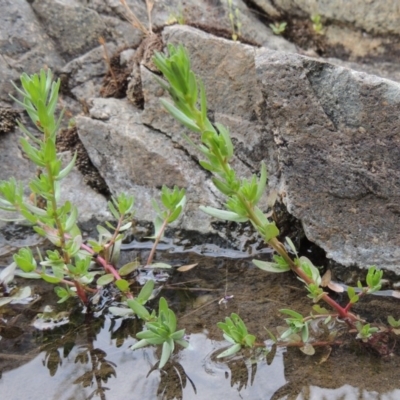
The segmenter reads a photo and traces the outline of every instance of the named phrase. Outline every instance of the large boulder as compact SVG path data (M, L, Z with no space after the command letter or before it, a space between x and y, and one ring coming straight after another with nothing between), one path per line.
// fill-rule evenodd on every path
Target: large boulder
M398 225L400 212L400 84L387 80L305 57L260 49L257 53L256 60L257 71L265 101L263 113L268 134L273 135L275 142L273 152L279 167L279 174L275 183L290 213L301 220L308 238L326 250L328 256L345 265L355 264L364 267L374 264L400 273L400 230Z
M252 172L258 171L259 163L264 157L257 146L263 138L262 127L257 120L258 109L262 102L262 94L258 87L254 58L255 54L254 47L235 42L217 37L187 26L173 26L165 29L163 33L164 43L183 44L189 53L193 70L203 81L206 89L209 112L216 120L228 126L236 142L237 150L237 157L235 165L243 175L248 175ZM152 73L142 67L142 84L145 103L142 118L144 123L165 133L182 146L191 154L198 155L197 151L183 137L183 133L188 134L194 141L198 140L197 134L192 134L178 123L165 110L161 105L159 98L163 97L169 100L168 94L163 92Z
M18 79L22 72L31 73L38 72L41 68L46 67L54 68L64 63L63 59L59 55L55 46L48 36L38 20L29 4L26 0L3 0L1 5L0 22L0 102L11 102L8 93L14 91L10 81Z
M90 117L81 116L76 120L80 137L87 150L91 160L105 180L112 194L128 193L135 196L136 218L143 221L154 221L155 212L152 206L152 198L159 199L159 191L164 184L171 188L175 185L186 189L188 201L184 218L179 220L178 225L183 228L206 233L211 230L211 218L204 215L199 209L199 205L203 204L218 205L214 198L212 185L207 177L207 173L201 170L196 162L182 149L177 146L164 134L144 126L141 120L141 112L124 99L93 99L93 106L90 111Z
M193 69L203 79L207 93L210 114L218 121L230 126L237 151L234 163L241 175L247 176L258 170L260 160L266 160L270 175L270 188L277 190L288 211L302 222L307 237L326 250L328 256L345 265L355 264L364 267L374 264L399 272L400 235L397 231L398 199L400 191L399 138L399 116L400 84L303 56L252 47L221 39L189 27L175 26L166 29L163 34L165 42L185 44L190 54ZM202 232L213 231L209 220L196 211L199 204L219 205L221 200L196 161L198 154L181 136L187 132L164 111L158 100L165 95L156 82L152 72L142 66L141 73L145 104L143 112L123 100L95 100L90 117L79 117L77 121L81 138L95 164L113 192L128 191L137 195L140 217L150 220L152 213L148 200L156 194L161 184L177 184L187 188L190 201L196 200L189 208L189 212L181 226L194 227Z

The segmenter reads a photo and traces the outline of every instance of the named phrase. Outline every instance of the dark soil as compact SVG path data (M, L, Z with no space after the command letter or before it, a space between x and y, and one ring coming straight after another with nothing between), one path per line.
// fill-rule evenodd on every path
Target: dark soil
M85 148L79 138L76 126L68 129L62 129L57 136L57 150L60 152L65 151L69 151L73 154L77 151L77 157L75 165L82 174L86 183L92 188L105 196L109 196L110 194L108 187L105 181L91 161Z
M124 67L120 65L120 54L127 48L122 48L112 55L111 58L106 57L106 61L108 65L108 70L104 78L103 85L100 91L100 95L106 98L111 97L118 98L122 98L126 97L126 92L128 85L128 79L132 70L127 66Z

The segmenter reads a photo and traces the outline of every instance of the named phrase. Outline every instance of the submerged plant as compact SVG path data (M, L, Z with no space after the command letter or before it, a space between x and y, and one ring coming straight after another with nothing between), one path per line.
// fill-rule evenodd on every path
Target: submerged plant
M232 312L231 317L226 317L224 322L220 322L216 325L223 331L223 337L233 345L217 356L220 358L230 356L236 353L243 347L248 347L253 348L256 338L255 336L248 333L248 330L242 319L236 314Z
M159 364L159 369L163 368L175 349L175 342L183 347L188 347L188 342L184 340L185 330L176 330L177 326L177 320L175 314L169 307L165 299L162 296L159 301L159 309L158 316L152 315L148 312L146 308L138 304L132 305L130 304L140 318L146 321L146 326L147 330L142 331L136 335L141 340L130 348L134 350L150 345L162 345L162 352Z
M154 58L154 62L168 82L158 79L158 83L171 95L173 103L163 99L161 101L166 110L183 125L200 135L198 143L186 136L187 140L203 155L204 159L199 164L213 175L212 180L215 186L226 198L225 209L222 210L210 207L200 207L205 213L222 220L241 222L249 221L264 240L275 252L272 262L254 260L255 265L265 271L275 273L293 271L304 284L310 298L316 303L323 301L332 308L333 312L318 306L317 312L305 317L293 310L285 309L281 312L290 317L285 319L288 326L277 339L282 341L294 335L300 334L301 346L307 344L306 353L311 354L309 339L309 320L321 320L326 324L337 318L346 322L350 331L358 332L357 338L368 340L377 331L361 318L351 312L351 307L363 296L378 291L381 286L382 272L373 267L369 268L365 287L359 281L358 288L348 288L349 302L343 307L331 297L324 289L330 282L323 282L319 269L315 267L311 261L304 257L299 257L295 247L290 239L286 238L286 245L278 240L279 230L274 221L260 209L259 203L267 185L267 173L265 164L261 163L259 176L254 175L249 179L238 178L231 164L234 151L228 128L219 123L210 121L207 114L207 103L204 85L191 69L190 60L186 49L180 45L176 47L170 44L168 48L168 56L158 52ZM229 351L234 352L245 343L242 336L248 333L237 315L219 324L228 340L236 342Z

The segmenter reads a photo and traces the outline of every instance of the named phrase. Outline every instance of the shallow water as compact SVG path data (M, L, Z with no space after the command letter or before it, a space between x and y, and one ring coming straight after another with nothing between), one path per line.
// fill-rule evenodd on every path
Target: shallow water
M323 362L327 349L319 348L314 356L306 356L295 348L279 348L274 357L241 354L225 362L215 358L216 352L227 345L215 324L236 311L246 323L250 331L261 341L268 338L264 327L273 328L283 323L278 309L288 307L307 314L311 306L299 281L289 274L268 274L253 267L249 259L233 258L229 259L204 257L194 253L170 254L164 252L158 254L158 259L182 265L198 262L198 266L186 273L174 272L162 291L177 314L180 327L186 328L190 345L187 349L179 349L162 371L153 368L160 356L159 350L153 347L132 351L128 348L136 342L135 335L142 327L135 319L125 320L108 316L95 318L81 313L74 302L58 306L59 310L72 311L69 324L47 331L39 331L31 324L47 304L55 304L56 299L49 284L36 284L37 300L27 305L10 305L0 309L0 391L2 399L14 400L39 398L67 400L94 399L213 399L238 399L311 400L400 399L400 358L398 354L383 359L351 340L345 340L342 346L333 347L329 357ZM366 301L371 318L384 320L389 313L398 318L399 300L376 298L372 297ZM147 256L142 251L123 252L124 261ZM235 296L225 303L219 301L226 295ZM364 313L367 307L360 305L355 312Z

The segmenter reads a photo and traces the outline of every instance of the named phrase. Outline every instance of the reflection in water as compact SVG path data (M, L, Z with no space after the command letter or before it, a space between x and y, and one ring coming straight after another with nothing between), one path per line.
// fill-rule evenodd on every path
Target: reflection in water
M214 356L227 344L210 340L205 333L191 334L189 348L179 351L162 371L155 369L159 356L159 349L145 348L132 352L129 348L135 341L135 331L142 329L136 320L130 319L91 318L83 315L82 320L72 321L69 331L61 330L49 332L36 333L36 340L43 343L40 354L22 366L4 373L0 380L0 392L5 400L25 400L41 398L63 400L85 400L92 399L111 400L124 398L149 400L158 399L174 399L195 400L228 398L233 399L266 400L345 400L400 399L400 390L380 394L346 385L332 390L306 384L299 390L298 382L293 386L285 377L284 356L288 355L283 348L278 348L272 363L268 363L264 357L254 358L236 356L225 363ZM303 358L305 363L310 359Z
M86 315L80 320L71 322L71 329L67 332L60 328L56 331L37 333L36 340L43 343L40 354L22 366L4 373L0 381L0 391L6 400L35 399L40 394L41 398L65 400L95 399L110 400L124 398L159 399L181 399L232 398L268 399L278 387L285 383L283 372L283 359L280 354L275 358L274 366L268 366L266 362L251 362L239 357L228 363L217 361L213 355L224 344L209 340L205 334L193 334L190 338L190 348L180 351L162 371L154 369L159 358L159 350L147 348L132 352L128 347L134 343L133 338L137 329L142 329L135 320L100 318L92 319Z
M328 359L320 353L313 357L306 357L296 349L277 349L275 355L255 359L237 356L229 360L220 360L215 357L227 343L211 340L223 336L214 326L232 312L238 312L247 322L251 331L262 337L265 327L276 327L279 308L293 303L300 312L304 299L303 293L287 289L285 280L277 275L266 277L243 260L230 261L228 274L223 261L216 259L214 263L207 259L202 262L203 267L185 273L186 287L178 286L184 279L177 273L171 279L170 285L188 290L163 289L177 311L178 319L190 334L190 347L177 352L162 371L156 369L161 350L151 346L131 352L130 347L136 342L135 335L143 328L139 320L85 315L78 312L71 314L69 323L50 331L37 331L31 324L45 304L55 304L54 295L51 287L52 297L43 290L40 301L30 306L15 306L0 308L0 398L10 400L35 400L39 398L53 400L85 400L89 399L112 400L126 399L161 400L178 399L191 400L238 399L261 400L341 400L400 399L400 360L398 354L388 361L377 358L351 345L333 349ZM226 294L226 287L233 297L228 303L219 305L218 301ZM197 263L199 258L182 259L181 265ZM297 285L297 279L293 278L292 286ZM304 306L309 310L308 301ZM362 384L364 389L357 388Z

